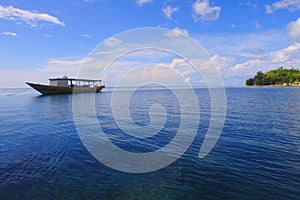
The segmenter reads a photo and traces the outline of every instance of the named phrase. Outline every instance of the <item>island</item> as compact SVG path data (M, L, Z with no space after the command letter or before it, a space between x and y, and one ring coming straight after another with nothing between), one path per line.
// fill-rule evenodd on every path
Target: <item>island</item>
M292 68L290 69L286 69L282 67L277 68L279 69L269 71L265 73L261 71L257 72L257 74L252 78L247 79L245 84L247 85L245 86L300 86L300 73L299 69Z

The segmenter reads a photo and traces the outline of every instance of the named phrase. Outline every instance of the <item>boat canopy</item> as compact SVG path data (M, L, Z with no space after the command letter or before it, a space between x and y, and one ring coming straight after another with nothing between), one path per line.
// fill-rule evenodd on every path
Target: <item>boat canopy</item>
M61 78L50 78L50 85L52 86L56 86L69 87L67 86L74 87L93 87L98 85L101 86L101 80L85 79L69 78L66 76L65 76Z
M101 80L97 80L93 79L95 80L91 79L82 79L68 78L51 78L48 80L53 81L66 80L71 81L75 81L90 82L101 82Z

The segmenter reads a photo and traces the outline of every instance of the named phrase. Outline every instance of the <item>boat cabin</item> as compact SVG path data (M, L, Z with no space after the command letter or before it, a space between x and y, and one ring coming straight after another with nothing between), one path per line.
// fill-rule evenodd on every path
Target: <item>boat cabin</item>
M50 80L50 84L48 85L53 86L58 86L67 87L69 86L68 81L67 77L66 79L62 78L61 78L58 78L54 79L48 79Z

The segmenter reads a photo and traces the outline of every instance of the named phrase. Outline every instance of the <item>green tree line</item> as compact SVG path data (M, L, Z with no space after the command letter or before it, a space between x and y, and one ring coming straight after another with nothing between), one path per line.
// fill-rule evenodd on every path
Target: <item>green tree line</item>
M285 69L282 67L280 67L280 68L263 73L262 71L257 72L257 74L252 78L246 80L246 84L247 86L260 85L283 85L284 83L288 83L290 84L295 83L299 83L300 81L300 71L297 69L293 68L289 69Z

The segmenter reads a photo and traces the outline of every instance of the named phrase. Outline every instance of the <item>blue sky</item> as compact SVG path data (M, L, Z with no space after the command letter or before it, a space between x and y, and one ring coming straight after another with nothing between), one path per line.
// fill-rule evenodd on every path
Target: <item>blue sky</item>
M225 85L230 86L242 86L246 78L253 76L259 70L266 71L280 66L300 68L300 0L241 1L237 0L228 1L194 0L127 0L81 0L71 1L45 0L41 1L1 0L0 5L0 87L25 87L24 81L47 83L49 77L62 76L66 73L70 76L74 76L84 58L100 43L119 33L130 29L146 27L157 27L174 29L183 33L195 40L206 49L222 75Z

